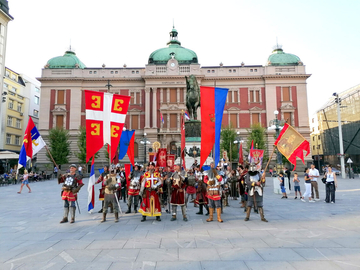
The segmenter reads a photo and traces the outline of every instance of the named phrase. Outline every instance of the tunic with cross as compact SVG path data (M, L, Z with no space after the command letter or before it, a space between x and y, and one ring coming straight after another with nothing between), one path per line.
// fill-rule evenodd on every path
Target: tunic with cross
M139 211L142 215L147 216L161 216L161 207L159 197L157 192L157 188L160 187L161 183L160 177L160 173L158 172L151 173L150 170L143 175L142 184L142 189L144 189L142 197L142 202Z

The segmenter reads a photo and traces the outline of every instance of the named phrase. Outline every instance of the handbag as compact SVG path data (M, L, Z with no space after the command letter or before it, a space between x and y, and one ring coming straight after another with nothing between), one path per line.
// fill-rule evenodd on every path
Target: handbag
M323 176L322 181L325 185L326 183L326 179L328 178L324 177Z

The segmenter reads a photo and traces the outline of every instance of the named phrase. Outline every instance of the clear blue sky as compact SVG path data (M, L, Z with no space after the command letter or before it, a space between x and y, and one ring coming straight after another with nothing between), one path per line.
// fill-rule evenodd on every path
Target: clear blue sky
M77 55L87 67L99 67L104 63L108 67L120 67L125 63L130 67L144 67L151 52L166 46L174 18L181 45L196 52L201 65L217 65L222 62L226 65L252 64L265 65L277 38L284 51L299 56L306 66L307 73L312 75L308 80L309 116L324 104L333 92L340 92L360 83L360 17L360 0L298 0L216 1L216 5L209 1L167 1L69 0L9 0L10 14L15 18L9 25L6 66L17 72L33 77L41 77L41 70L49 59L63 54L71 43Z

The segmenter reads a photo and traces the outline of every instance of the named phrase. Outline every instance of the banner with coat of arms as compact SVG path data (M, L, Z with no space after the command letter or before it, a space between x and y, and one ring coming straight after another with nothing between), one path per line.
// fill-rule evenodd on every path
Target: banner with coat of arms
M258 171L261 171L263 158L264 154L264 150L254 149L250 149L250 155L249 153L250 159L249 161L251 165L251 163L254 163L256 167L257 172Z

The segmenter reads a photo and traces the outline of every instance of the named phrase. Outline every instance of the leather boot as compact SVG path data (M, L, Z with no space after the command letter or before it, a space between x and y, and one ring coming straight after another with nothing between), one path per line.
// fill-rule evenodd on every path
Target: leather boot
M195 214L202 215L203 215L203 206L201 203L199 206L199 212L198 212Z
M250 216L251 208L249 205L246 209L246 218L243 220L248 221Z
M172 217L170 221L175 221L176 219L176 215L172 215Z
M185 206L182 206L181 208L183 217L183 221L186 221L184 222L188 221L186 213L186 209Z
M209 214L210 212L209 217L206 221L209 222L213 221L214 208L209 208ZM221 209L220 210L221 212Z
M103 212L103 216L101 222L102 223L106 221L106 214L107 213Z
M116 224L119 220L118 212L115 212L115 222Z
M204 207L207 211L208 212L204 215L208 216L209 214L209 208L207 204L204 204Z
M70 207L71 220L70 223L74 223L75 221L75 215L76 207Z
M125 213L126 214L132 213L131 212L131 210L129 206L128 209Z
M102 207L98 212L98 213L102 213L103 212L104 202L103 200L102 202Z
M260 217L261 215L261 220L265 222L268 222L268 220L266 220L264 216L264 212L262 207L257 208L259 209Z
M241 203L241 207L239 208L245 208L245 201L242 201Z
M137 206L134 206L134 213L135 213L139 212L137 210Z
M217 218L218 222L222 223L223 221L221 218L221 208L218 208L216 209L217 213Z
M142 222L146 221L146 216L143 215L141 221Z
M161 220L160 216L156 216L156 221L161 221Z
M64 208L64 216L62 220L61 219L60 223L64 223L68 222L68 220L69 208Z

